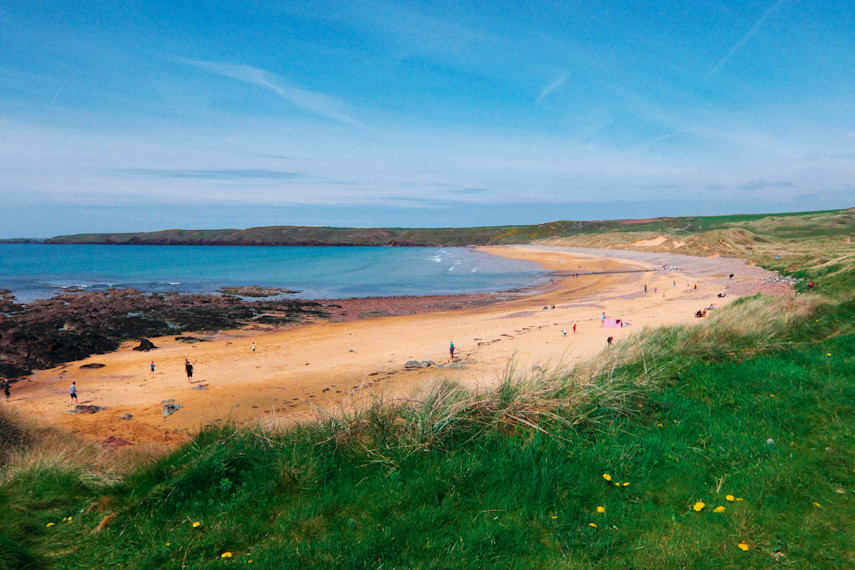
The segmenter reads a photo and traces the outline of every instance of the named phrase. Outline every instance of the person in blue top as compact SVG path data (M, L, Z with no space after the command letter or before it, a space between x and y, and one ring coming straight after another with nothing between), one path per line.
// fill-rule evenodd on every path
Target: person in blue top
M450 353L450 361L453 362L454 360L454 355L455 347L453 341L451 342L450 343L449 349Z
M72 382L72 384L69 388L70 401L73 402L77 402L78 400L77 390L76 386L76 382Z

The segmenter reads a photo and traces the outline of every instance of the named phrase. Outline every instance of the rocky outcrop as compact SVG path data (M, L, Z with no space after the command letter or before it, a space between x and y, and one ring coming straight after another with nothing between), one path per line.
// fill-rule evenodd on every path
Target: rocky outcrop
M318 302L287 299L249 301L220 295L142 294L133 289L96 292L63 293L50 299L38 300L24 306L9 302L0 309L0 377L17 378L38 370L116 350L123 341L193 331L219 330L239 327L248 323L288 324L328 314Z
M150 340L146 338L142 338L139 342L140 342L139 346L133 348L133 350L138 351L148 351L159 348L153 344Z

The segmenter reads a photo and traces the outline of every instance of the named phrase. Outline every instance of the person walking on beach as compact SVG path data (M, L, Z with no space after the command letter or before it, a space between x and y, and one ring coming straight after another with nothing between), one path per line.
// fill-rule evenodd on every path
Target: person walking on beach
M449 350L450 354L450 362L453 362L454 360L454 355L455 347L453 342L454 341L450 342Z
M78 396L77 392L76 383L74 380L69 388L70 402L77 402L78 400Z
M188 383L192 383L193 371L193 366L188 359L185 359L185 369L188 381Z
M252 352L255 352L256 350L256 346L254 342L252 342L251 347Z
M575 322L572 327L573 333L574 335L576 332L576 326L577 326Z
M644 293L646 294L648 289L647 284L644 284Z
M153 361L151 361L150 366L151 374L154 374L155 372L155 362Z
M5 400L8 401L10 397L10 380L6 379L5 379L2 384L5 396Z
M607 344L610 348L613 344L613 342L614 340L612 336L609 336L607 339Z
M605 312L603 312L601 316L601 327L605 326L604 325L604 322L606 318Z

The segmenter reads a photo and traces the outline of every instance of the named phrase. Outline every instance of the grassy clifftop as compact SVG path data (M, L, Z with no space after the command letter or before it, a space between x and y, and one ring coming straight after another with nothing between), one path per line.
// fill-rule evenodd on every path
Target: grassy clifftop
M690 235L722 229L746 228L763 236L786 238L820 235L824 230L837 235L841 228L834 225L841 224L852 229L853 211L843 210L802 214L748 215L701 217L660 218L640 220L584 221L557 221L537 225L460 228L347 228L304 226L275 226L244 229L192 230L178 229L138 233L84 234L61 236L48 239L45 243L68 243L194 245L365 245L369 246L388 245L441 246L527 243L550 238L567 238L605 234L636 234L646 232L680 235Z

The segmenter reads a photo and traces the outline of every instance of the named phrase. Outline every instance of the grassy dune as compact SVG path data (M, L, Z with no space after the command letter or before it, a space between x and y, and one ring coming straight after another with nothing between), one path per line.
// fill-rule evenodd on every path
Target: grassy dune
M0 423L0 514L0 568L216 568L236 565L266 568L497 567L504 568L855 567L855 382L855 298L852 294L852 261L842 247L836 258L831 243L846 242L842 233L789 242L780 236L768 260L786 268L799 258L799 272L820 286L794 298L744 298L691 326L645 330L573 369L556 363L529 370L508 369L503 383L492 391L475 393L441 380L407 401L378 401L357 411L318 412L318 421L286 429L272 424L206 429L184 448L168 453L110 453L3 412Z

